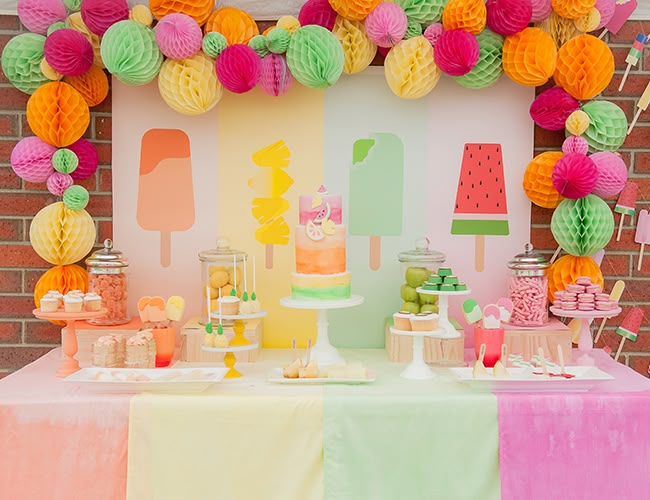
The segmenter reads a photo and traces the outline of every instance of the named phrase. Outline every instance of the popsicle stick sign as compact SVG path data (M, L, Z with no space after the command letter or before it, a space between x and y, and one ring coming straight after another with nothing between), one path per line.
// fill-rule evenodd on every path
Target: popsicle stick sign
M142 135L140 158L140 165L136 221L142 229L160 232L160 264L167 268L171 263L171 232L176 231L186 231L194 225L195 217L194 196L190 144L189 138L184 131L176 129L150 129Z
M465 144L459 179L451 231L451 235L475 235L475 271L482 272L485 268L485 235L505 236L509 235L509 228L504 173L502 157L502 148L500 144Z
M607 32L611 32L615 34L619 32L623 25L629 18L638 6L637 0L616 0L616 2L614 13L610 19L605 25L605 28L599 36L601 40Z

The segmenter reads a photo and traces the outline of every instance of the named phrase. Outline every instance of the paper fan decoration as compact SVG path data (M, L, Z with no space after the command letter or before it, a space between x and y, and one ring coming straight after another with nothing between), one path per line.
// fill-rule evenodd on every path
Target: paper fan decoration
M72 173L79 166L79 160L76 154L72 150L65 148L57 149L52 156L51 162L54 169L58 172L66 174Z
M586 113L589 118L589 125L586 130L582 135L588 142L590 147L590 151L616 151L625 142L628 123L626 116L622 109L617 105L608 101L599 100L589 102L582 107L582 111Z
M62 80L73 87L83 96L89 107L93 107L103 102L108 95L109 89L109 84L107 75L99 66L94 65L86 72L80 76L66 77Z
M94 64L103 69L105 66L101 57L101 37L91 32L82 19L80 12L75 12L69 16L66 22L69 27L79 32L89 41L93 48L94 58Z
M201 52L192 57L182 60L169 59L164 62L158 77L158 87L161 95L167 104L177 112L188 115L196 115L204 113L213 108L221 98L223 90L216 76L215 66L210 58Z
M270 54L261 60L261 72L259 84L262 89L267 95L274 96L279 96L285 94L289 89L293 82L293 77L283 56L276 54Z
M46 38L44 46L44 55L49 65L57 72L65 76L78 76L89 70L93 63L94 57L93 47L90 43L82 34L75 30L66 28L57 30Z
M216 74L223 87L232 92L240 94L252 90L257 84L260 78L261 66L261 60L255 51L246 45L240 44L236 44L227 47L219 56L216 61Z
M531 105L529 112L532 119L540 127L551 131L555 131L564 129L566 120L574 111L578 110L580 106L579 102L575 99L563 89L559 87L552 87L538 95Z
M82 138L67 147L71 151L78 157L78 167L70 174L74 180L82 180L87 178L94 174L97 168L99 160L98 154L96 148L91 142L84 138Z
M381 0L329 0L330 5L337 14L349 20L359 21L363 21L372 10L379 5Z
M28 123L32 131L45 142L57 147L65 147L76 141L84 134L90 122L90 115L88 106L82 95L71 86L62 82L50 82L37 89L27 102L26 115Z
M232 7L223 7L214 11L208 19L204 28L205 33L215 31L221 33L226 39L229 45L240 44L247 44L252 37L259 34L259 30L253 18L245 11Z
M583 110L578 110L570 114L565 123L566 132L569 134L580 136L586 131L589 126L590 122L590 118Z
M63 194L63 202L68 209L73 210L80 210L84 209L87 205L89 200L89 194L87 190L83 187L79 185L73 185L68 187Z
M86 270L75 264L61 266L56 266L48 270L40 277L35 286L34 293L34 301L36 308L40 308L40 301L42 297L50 291L56 290L64 295L73 290L78 290L85 294L88 290L88 274ZM54 321L51 323L60 324L64 324L63 322Z
M83 0L81 4L81 16L85 24L91 32L99 36L103 36L108 29L116 23L129 19L129 8L126 0Z
M532 11L531 18L531 22L535 22L534 23L542 21L550 15L552 11L551 0L531 0Z
M487 26L494 32L503 36L507 36L515 34L524 29L531 22L532 14L532 7L531 0L487 0L486 4L487 14Z
M226 40L224 36L217 32L209 32L204 35L202 45L202 49L205 54L212 58L216 58L228 45Z
M527 86L537 86L545 84L555 71L557 53L554 42L550 36L539 28L527 28L517 34L506 37L503 49L503 70L514 82Z
M344 64L343 71L347 74L354 74L362 71L370 65L376 55L377 47L368 37L366 33L366 29L363 22L357 21L351 21L339 16L333 29L334 34L340 42L343 48L344 56Z
M565 252L578 256L588 256L593 254L605 247L611 238L614 231L614 220L612 211L605 201L598 197L591 194L583 198L577 199L566 199L560 203L554 212L551 221L551 230L555 239Z
M425 26L441 21L444 8L447 3L447 0L394 0L394 3L402 7L408 18L416 21Z
M161 19L168 14L177 13L183 14L188 16L195 20L198 25L203 26L208 20L214 9L214 0L183 0L181 3L176 0L149 0L149 7L156 19Z
M481 89L489 87L498 81L503 72L502 67L502 51L504 38L486 28L476 36L480 48L479 59L473 69L465 75L453 78L456 82L465 87L475 89Z
M137 86L147 84L154 79L158 73L163 61L163 56L156 43L154 32L150 29L135 21L125 20L112 25L104 34L101 44L101 55L107 69L124 84Z
M562 87L570 94L579 100L590 100L605 89L612 79L614 72L614 56L606 43L591 35L583 34L568 41L559 50L557 56L557 68L554 76L556 84Z
M560 16L569 19L576 19L588 14L595 4L595 0L551 0L551 5L554 11Z
M628 178L628 169L622 157L616 153L608 152L599 152L589 156L598 169L598 179L592 192L596 195L605 198L613 197L622 191Z
M44 49L45 37L34 33L22 33L10 39L5 46L2 52L1 62L3 73L13 86L25 93L31 94L38 88L49 81L48 77L44 75L40 67L40 64L44 56Z
M292 74L296 80L305 86L313 88L325 88L337 82L342 73L345 59L343 49L335 35L321 26L315 25L307 25L297 30L292 37L287 53L287 62Z
M564 255L554 262L550 267L547 272L549 287L549 300L554 301L555 293L559 290L566 290L567 285L575 283L578 278L583 276L591 278L592 283L604 286L604 281L602 271L594 259L589 256L584 256Z
M291 38L291 36L288 31L280 27L276 27L269 31L266 37L267 43L267 47L270 52L278 54L283 54L287 51Z
M598 10L600 14L600 20L598 25L595 29L599 29L605 26L612 18L615 12L617 2L614 0L596 0L594 8Z
M462 30L452 30L443 32L438 40L434 48L434 59L436 64L442 72L452 76L461 76L470 72L478 62L480 49L478 40L472 34Z
M408 21L407 16L402 7L397 4L384 2L379 4L365 19L365 26L367 35L370 40L377 45L383 47L391 47L397 44L403 39L407 29Z
M572 135L567 137L563 143L562 148L563 153L567 154L570 153L576 153L584 155L588 153L589 146L587 140L580 136Z
M49 176L46 182L47 188L50 193L56 196L62 196L66 189L73 185L74 181L70 175L58 172L54 172L53 174Z
M536 205L545 208L556 208L564 198L558 192L555 188L552 181L552 174L554 166L563 155L561 152L545 152L538 155L531 161L527 167L524 175L523 186L525 192L530 201Z
M399 97L406 99L415 99L423 97L433 90L440 78L441 73L434 60L433 48L425 37L421 36L402 41L389 52L385 60L384 67L385 78L391 91Z
M28 182L37 183L45 182L54 171L52 164L52 158L55 152L57 151L55 147L34 136L22 138L14 147L10 157L10 162L13 170L18 176Z
M460 29L476 35L480 33L485 28L487 13L485 4L483 0L449 0L444 9L442 17L442 23L445 30L451 30Z
M56 202L44 208L37 213L30 226L30 241L37 254L46 261L54 265L65 265L74 263L80 260L91 251L96 236L95 225L90 215L84 210L70 210L66 208L63 202Z
M312 25L312 24L321 26L328 30L332 30L337 17L336 13L327 0L308 0L303 5L300 10L298 17L301 26Z
M574 199L582 198L591 193L595 186L598 178L598 171L595 164L588 156L576 153L567 153L556 164L553 170L552 177L553 184L557 191L565 198Z
M26 28L31 32L43 35L47 33L48 27L57 22L65 20L66 16L66 8L61 0L18 0L16 7L19 19Z
M188 58L193 56L201 50L203 35L200 27L194 19L187 15L179 13L173 13L165 16L156 24L155 37L156 42L163 55L169 58L178 60Z

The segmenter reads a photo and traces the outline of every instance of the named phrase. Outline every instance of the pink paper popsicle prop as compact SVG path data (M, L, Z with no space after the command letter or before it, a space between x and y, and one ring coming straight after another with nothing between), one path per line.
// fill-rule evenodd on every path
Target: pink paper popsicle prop
M643 320L643 311L637 307L632 307L625 317L621 325L617 328L616 333L622 337L619 346L615 355L614 360L617 361L621 353L625 340L628 339L634 342L636 341L639 329Z
M625 215L632 217L634 215L638 190L638 185L628 180L619 196L619 197L614 209L614 212L622 214L621 215L617 233L616 241L620 241L621 234Z
M644 249L646 244L650 243L650 215L647 210L644 209L639 212L635 235L635 242L641 244L638 260L637 270L640 271L641 269L644 253Z
M625 281L619 280L615 282L610 293L610 300L617 302L619 301L625 288ZM604 318L601 322L600 326L594 340L594 343L597 343L600 338L606 322L608 318Z
M140 169L136 219L139 226L145 230L160 231L160 262L163 267L168 267L171 262L171 231L188 231L195 223L195 214L190 146L189 137L180 129L150 129L142 136L140 158Z
M485 235L505 236L509 234L509 228L503 164L502 157L502 148L500 144L465 144L458 186L453 220L451 230L451 235L475 235L475 271L484 272L485 240Z
M494 304L489 304L484 308L483 313L483 329L499 329L501 326L501 312L498 306Z
M650 83L649 81L646 87L637 104L638 109L627 131L627 135L630 134L642 112L645 111L650 103Z
M605 26L605 28L599 37L601 40L608 31L617 34L618 32L634 11L637 8L638 4L637 0L617 0L613 16Z
M627 66L618 89L619 93L622 90L629 74L631 67L637 65L640 58L643 52L644 47L648 40L648 37L645 35L640 33L637 36L625 60Z

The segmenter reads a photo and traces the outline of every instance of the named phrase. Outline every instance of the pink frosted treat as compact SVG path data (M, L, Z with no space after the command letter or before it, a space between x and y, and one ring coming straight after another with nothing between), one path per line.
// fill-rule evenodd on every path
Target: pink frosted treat
M331 220L336 224L342 224L342 197L339 195L330 195L322 185L316 195L299 195L299 224L305 225L310 221L317 223L321 223L326 220Z

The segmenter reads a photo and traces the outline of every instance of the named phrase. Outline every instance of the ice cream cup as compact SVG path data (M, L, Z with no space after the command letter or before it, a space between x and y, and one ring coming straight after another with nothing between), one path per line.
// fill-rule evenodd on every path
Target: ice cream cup
M220 304L220 310L222 315L237 315L239 312L240 299L235 296L226 296L218 299L218 303Z
M410 312L401 311L393 314L394 326L395 329L405 331L411 331L411 324L410 319L412 315Z
M156 367L163 367L168 366L171 362L174 352L176 337L176 329L172 327L166 328L155 328L151 330L153 334L156 344Z
M478 359L481 344L486 344L486 350L483 363L485 367L493 367L500 358L501 354L501 347L504 342L504 328L492 329L487 329L476 326L474 328L474 342L475 352Z

